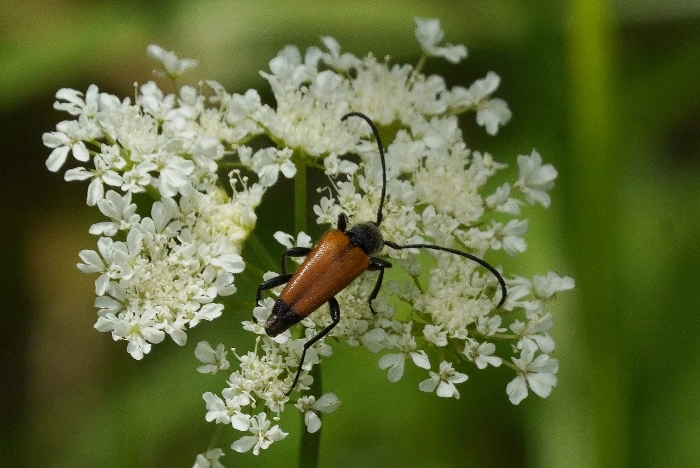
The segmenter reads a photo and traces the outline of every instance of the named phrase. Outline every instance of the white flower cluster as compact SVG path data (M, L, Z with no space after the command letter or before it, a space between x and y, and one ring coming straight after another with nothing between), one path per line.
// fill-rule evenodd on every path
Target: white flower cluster
M518 176L512 183L493 184L493 177L507 166L467 147L458 124L458 114L473 110L477 123L492 135L512 117L505 100L493 97L501 79L491 71L468 87L448 87L442 77L420 73L426 57L442 57L455 64L468 54L464 45L441 45L444 34L437 19L416 19L416 36L424 55L415 67L344 53L333 37L322 37L323 48L284 48L261 74L275 92L276 108L262 103L256 91L230 95L219 83L208 81L201 91L184 85L176 95L164 95L153 82L142 86L134 104L91 88L84 95L72 90L59 90L55 107L75 116L44 136L44 143L53 149L46 166L56 172L71 154L81 165L66 172L66 180L90 180L87 203L98 207L108 220L92 226L91 232L99 236L97 251L82 251L81 271L100 274L96 282L98 317L96 328L128 343L128 351L138 360L167 334L184 345L186 328L222 314L221 297L234 293L233 276L244 268L240 247L256 224L255 209L267 188L282 176L294 177L299 163L323 169L330 182L315 209L317 223L334 227L342 212L354 223L375 220L382 189L382 169L371 131L362 119L340 119L350 111L368 115L379 128L386 149L387 187L381 230L385 239L398 244L430 243L469 252L482 258L499 249L512 256L526 250L527 219L519 218L523 205L548 206L557 171L536 153L518 156ZM550 272L532 279L505 274L509 295L500 309L501 290L494 275L475 263L445 251L385 250L380 254L394 265L370 311L367 300L377 280L376 273L365 273L338 294L342 320L328 336L382 354L377 363L394 383L403 377L406 358L429 373L417 388L444 397L460 397L456 385L468 380L460 360L474 363L477 369L506 365L516 373L506 390L515 405L531 391L545 398L556 383L557 361L549 356L555 345L549 334L553 319L544 307L558 292L573 288L573 279ZM220 394L205 392L206 419L247 433L232 444L233 451L256 453L288 435L275 422L290 403L302 412L309 433L321 427L320 413L333 411L341 404L335 394L308 395L313 378L308 371L333 351L322 339L307 351L294 402L287 395L296 374L304 344L331 323L326 305L296 326L270 339L263 326L274 305L274 297L265 297L252 312L256 320L242 322L245 329L257 335L255 350L235 355L237 362ZM225 347L200 343L195 350L203 373L230 372ZM149 54L165 63L165 74L174 79L194 64L152 45ZM279 233L274 238L287 247L312 245L308 235ZM211 450L197 459L198 466L215 466L223 452ZM273 145L255 150L249 141L262 135ZM224 185L216 174L223 167L235 168Z
M550 206L549 193L558 172L535 152L518 157L519 174L514 183L503 183L489 194L483 190L505 165L496 162L492 156L467 149L455 116L469 110L476 111L477 123L492 135L511 117L505 101L491 97L500 80L492 71L469 87L448 88L440 76L423 76L417 68L378 62L371 54L362 59L341 51L335 39L324 37L325 51L312 47L303 54L295 47L287 47L270 62L270 72L261 74L270 82L278 105L275 118L265 126L288 145L322 161L331 186L314 210L318 223L333 227L343 212L355 223L374 219L380 201L382 184L380 159L366 124L359 119L340 122L340 117L350 110L365 113L380 127L393 130L393 138L385 137L388 186L381 231L385 238L399 244L432 242L484 255L491 250L503 250L511 256L526 250L527 220L518 218L524 205ZM495 307L501 297L495 277L474 263L449 253L434 251L432 262L423 262L414 252L386 249L382 254L405 269L407 281L390 280L374 302L375 316L366 301L375 283L377 274L366 273L338 294L342 319L329 335L376 353L384 352L378 363L393 383L401 379L407 357L419 368L432 369L429 353L454 357L453 361L443 360L417 387L442 397L460 397L456 385L467 380L467 375L455 370L454 360L472 361L478 369L505 364L517 374L506 390L514 405L527 396L528 389L545 398L556 383L557 361L549 356L555 344L548 333L553 321L543 307L557 292L573 288L573 280L551 272L544 276L507 278L510 293L501 311ZM245 328L259 335L255 352L238 357L240 368L233 372L221 396L205 394L209 419L229 424L238 429L259 431L258 418L271 413L278 419L285 407L304 344L331 323L327 306L303 319L304 334L289 330L272 339L266 336L262 325L270 314L275 300L267 296L254 311L255 321L244 321ZM297 389L301 394L294 405L304 413L309 432L321 425L315 413L334 411L338 403L334 394L323 395L316 403L327 400L330 406L309 405L307 392L313 380L307 371L333 350L321 340L308 350ZM425 53L457 62L467 54L463 46L439 46L443 34L436 20L417 20L416 34ZM276 239L286 247L311 245L308 235L277 232ZM273 426L270 438L258 435L263 447L279 437L279 426ZM348 149L361 156L359 165L340 158ZM429 268L427 284L420 286L424 268ZM235 443L233 449L239 450L247 444ZM256 414L256 404L262 405L264 411ZM276 276L272 271L264 279Z
M237 151L244 152L250 150L242 142L263 131L249 116L249 110L260 106L257 94L222 96L214 93L211 106L205 106L207 99L191 86L181 87L179 96L163 94L153 81L141 86L135 103L100 91L92 84L85 94L69 89L58 90L55 108L69 113L74 119L60 122L55 132L44 134L44 144L53 149L46 163L49 170L58 171L71 155L81 164L64 172L66 180L90 180L86 204L97 206L107 220L92 225L90 233L100 236L96 251L86 250L79 253L82 261L78 266L84 273L98 273L96 287L98 318L94 328L112 334L114 340L127 340L127 352L139 360L168 334L177 344L185 345L187 328L221 315L224 307L219 298L235 293L234 275L241 272L245 265L240 254L243 243L255 226L255 210L269 184L262 180L252 184L237 170L231 171L229 181L222 183L217 174L221 163ZM165 57L169 75L176 76L176 70L192 66L188 60L179 66L168 52ZM218 91L222 87L212 82L211 87ZM261 172L272 172L263 165ZM152 46L149 51L163 50Z

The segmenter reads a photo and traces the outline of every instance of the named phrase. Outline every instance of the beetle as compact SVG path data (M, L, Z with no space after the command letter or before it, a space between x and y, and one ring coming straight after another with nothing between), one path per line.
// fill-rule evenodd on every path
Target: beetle
M325 303L329 304L331 323L304 344L298 369L291 387L284 395L288 396L293 391L299 380L307 350L331 331L340 321L340 308L335 295L345 288L364 271L379 271L378 279L368 298L369 309L376 314L371 303L377 296L382 284L385 269L392 266L390 262L375 256L385 246L398 250L420 248L443 251L464 257L477 263L491 272L498 280L502 293L498 308L504 303L507 293L505 281L499 272L485 260L460 250L429 244L411 244L401 245L384 239L379 229L382 221L387 182L385 157L378 129L369 117L359 112L350 112L342 117L342 121L354 116L366 121L374 134L378 148L382 167L382 188L376 221L363 222L348 228L348 219L344 213L340 213L336 229L328 230L314 248L302 247L291 247L282 254L280 275L262 282L257 289L256 303L260 303L262 291L286 284L265 324L267 336L274 337L288 329L316 310ZM287 257L307 257L294 273L287 273L286 262Z

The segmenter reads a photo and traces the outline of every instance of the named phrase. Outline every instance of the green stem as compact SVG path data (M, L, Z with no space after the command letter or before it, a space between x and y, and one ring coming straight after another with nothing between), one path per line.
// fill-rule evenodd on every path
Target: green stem
M411 87L417 76L421 71L426 62L428 57L425 53L423 53L413 70L409 78L408 83L409 88Z
M315 433L309 433L302 418L301 425L301 430L302 434L300 444L299 464L300 468L317 468L319 465L319 457L321 433L323 426ZM310 372L313 378L313 382L311 386L310 393L319 397L322 392L322 382L321 367L319 363L313 367ZM322 419L322 413L318 411L317 416Z
M270 255L268 249L264 245L259 239L255 233L251 233L251 234L246 241L247 243L261 262L265 263L265 268L275 271L279 266L279 262L274 260Z
M294 179L294 227L297 234L302 231L306 231L306 225L307 191L306 192L307 176L305 164L302 162L297 165L297 172Z
M307 229L306 219L307 197L307 169L305 164L301 163L297 165L297 173L294 179L294 225L296 234ZM314 433L309 433L302 418L301 425L301 436L299 458L299 464L300 468L317 468L319 460L321 429ZM310 372L313 379L313 383L310 390L311 395L321 396L322 392L322 382L321 369L320 365L315 365ZM321 419L321 413L317 414Z

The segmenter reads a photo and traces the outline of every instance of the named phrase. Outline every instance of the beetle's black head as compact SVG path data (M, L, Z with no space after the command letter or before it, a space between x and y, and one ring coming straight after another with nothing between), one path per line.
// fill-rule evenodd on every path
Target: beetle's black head
M370 221L353 226L350 230L346 232L352 244L362 249L368 256L378 253L384 247L384 241L377 225L375 222Z

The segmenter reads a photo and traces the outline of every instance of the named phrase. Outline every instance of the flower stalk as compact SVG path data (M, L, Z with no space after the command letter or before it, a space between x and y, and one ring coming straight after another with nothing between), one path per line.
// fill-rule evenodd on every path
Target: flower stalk
M309 432L307 426L306 421L302 419L301 424L301 438L299 450L299 468L316 468L319 466L320 452L321 434L323 430L322 421L322 412L317 412L320 428L314 432ZM314 395L323 395L322 382L322 367L318 365L313 367L310 372L313 378L313 382L309 392Z
M294 179L294 224L296 232L304 232L307 228L306 209L307 211L307 167L303 162L297 165L297 172ZM317 468L319 460L320 445L322 426L314 433L307 431L306 424L302 417L301 424L301 437L299 449L299 468ZM314 395L322 395L321 366L314 366L310 372L310 374L313 379L309 392ZM318 417L320 422L322 416L319 412Z

